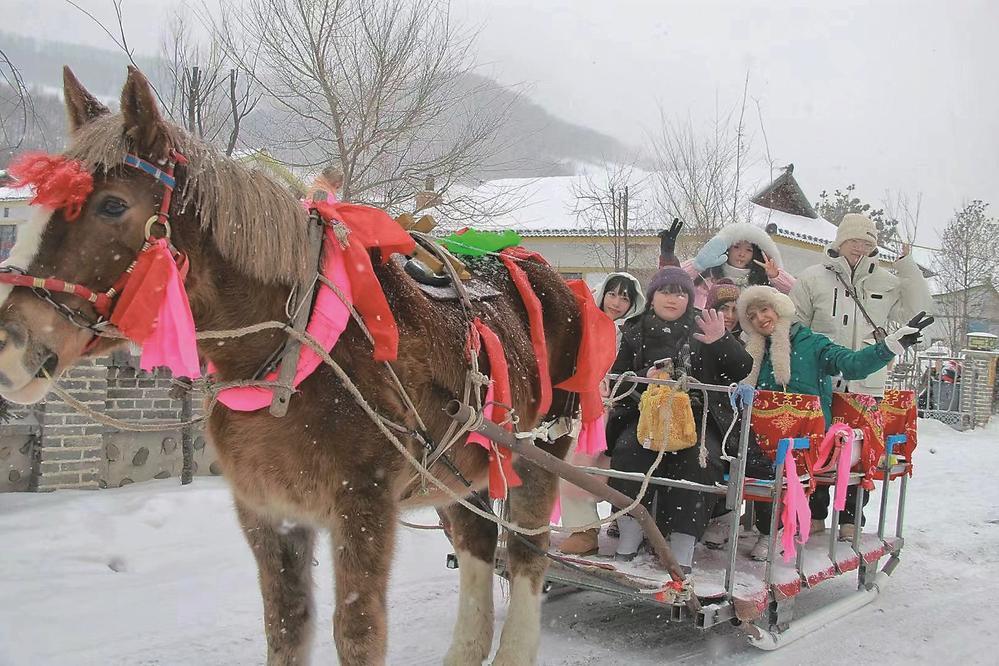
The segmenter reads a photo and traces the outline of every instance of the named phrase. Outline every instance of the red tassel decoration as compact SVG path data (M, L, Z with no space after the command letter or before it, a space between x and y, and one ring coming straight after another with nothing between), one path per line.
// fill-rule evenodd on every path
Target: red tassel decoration
M64 156L34 152L24 154L9 166L8 171L24 185L33 187L36 192L30 204L43 206L57 210L63 208L66 221L72 221L79 217L84 203L93 190L93 177L81 162L69 159Z

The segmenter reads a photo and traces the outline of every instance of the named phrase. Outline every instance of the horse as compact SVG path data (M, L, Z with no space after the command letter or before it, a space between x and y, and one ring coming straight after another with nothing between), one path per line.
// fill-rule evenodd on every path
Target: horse
M283 418L266 411L235 411L218 404L205 425L234 498L238 520L258 565L268 665L307 664L315 610L312 594L313 548L320 529L331 534L336 597L331 629L340 664L384 664L387 650L387 589L399 513L413 506L437 505L447 521L459 564L459 614L444 664L481 664L492 652L494 621L492 582L499 527L432 485L418 493L414 470L362 410L328 364L321 364L297 389ZM59 279L104 294L134 261L165 198L173 245L189 259L184 282L197 331L237 329L261 322L284 320L292 287L314 278L315 269L302 260L308 240L307 214L293 193L264 173L230 159L162 117L147 78L130 66L116 115L89 93L68 68L64 68L65 101L71 131L65 158L78 161L93 176L92 190L71 220L63 209L38 208L12 253L29 275ZM89 323L98 319L95 303L77 294L45 292L6 283L0 287L0 395L14 402L33 403L43 399L61 373L83 358L106 353L121 341L98 335ZM373 267L398 326L398 355L391 365L434 441L439 442L451 423L443 407L464 394L469 317L459 303L429 299L394 261ZM540 640L540 603L549 539L546 529L557 490L557 477L519 458L513 467L524 483L509 490L510 521L540 533L508 541L509 609L493 664L520 666L535 661ZM499 335L509 367L510 401L522 428L533 429L542 419L574 414L576 396L556 388L546 414L539 413L539 361L532 348L527 310L507 271L499 269L484 277L498 294L495 299L474 304L475 314ZM410 430L398 437L414 457L426 450L413 415L356 321L351 321L331 353L375 411ZM543 261L520 261L542 305L552 385L572 376L581 342L580 305L562 278ZM212 364L218 382L249 380L288 338L284 331L269 328L233 340L198 340L198 357ZM447 453L457 473L437 464L432 473L458 497L471 497L485 487L489 463L485 447L460 443ZM131 155L157 170L179 153L172 199L161 181L125 161ZM567 454L570 434L540 446L560 458ZM482 353L481 368L488 373L489 359Z

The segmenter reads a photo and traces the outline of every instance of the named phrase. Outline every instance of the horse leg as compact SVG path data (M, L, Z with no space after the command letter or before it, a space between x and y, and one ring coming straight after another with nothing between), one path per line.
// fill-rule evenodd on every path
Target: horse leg
M345 666L385 664L387 648L387 586L394 549L397 508L384 483L373 483L368 479L361 483L345 484L344 491L337 496L335 516L332 526L332 539L335 579L335 607L333 623L333 635L340 663Z
M546 554L549 547L550 535L546 532L536 536L508 535L506 547L510 577L510 603L499 646L493 666L519 666L535 663L540 640L541 593L547 562ZM523 485L510 490L509 506L512 522L526 528L548 526L557 488L557 477L551 473L521 460L515 469L523 481ZM571 440L568 436L557 443L557 453L565 454Z
M312 567L315 530L306 527L277 524L261 516L237 500L236 504L237 514L245 536L257 561L260 586L263 598L265 631L268 645L268 666L280 666L303 665L308 663L314 613L312 594Z
M445 511L450 522L452 538L459 565L459 609L451 646L444 660L445 666L481 665L491 652L494 624L493 582L495 553L498 531L494 523L478 516L459 505L453 505Z

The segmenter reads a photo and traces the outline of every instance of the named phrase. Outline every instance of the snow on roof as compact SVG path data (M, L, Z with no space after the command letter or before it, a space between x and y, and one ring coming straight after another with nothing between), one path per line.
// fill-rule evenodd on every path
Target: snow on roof
M749 207L749 222L761 227L772 235L799 241L821 248L830 243L836 238L837 226L820 216L814 219L767 208L750 202ZM879 257L886 261L894 261L899 257L896 253L882 246L879 250ZM928 266L928 262L924 264L916 255L917 264Z
M830 222L820 217L816 218L805 217L763 207L752 202L749 206L749 222L766 229L770 233L777 236L801 241L820 246L826 245L835 238L837 227Z
M531 237L548 236L574 237L611 235L603 224L594 224L574 212L577 205L576 189L586 187L586 177L581 175L534 178L512 178L487 181L472 190L473 197L498 201L500 207L510 210L491 219L481 228L513 229L523 236ZM630 221L629 234L655 236L662 227L648 214L647 207L640 197L640 188L633 186L629 193ZM636 171L636 182L647 175Z
M28 186L14 187L6 186L4 187L0 187L0 200L7 201L25 200L30 199L33 195L32 189Z

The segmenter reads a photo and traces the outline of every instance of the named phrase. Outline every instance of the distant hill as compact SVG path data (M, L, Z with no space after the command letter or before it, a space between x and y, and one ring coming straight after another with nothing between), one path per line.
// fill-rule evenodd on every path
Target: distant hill
M521 93L482 76L469 73L463 83L472 92L472 102L487 110L493 105L502 108L509 107L509 120L498 137L498 149L477 177L483 179L575 174L579 164L612 162L624 163L636 160L639 151L606 134L559 119ZM35 107L41 118L41 125L29 139L27 147L55 149L63 144L65 129L59 97L62 86L62 65L69 64L77 76L93 94L111 104L118 98L128 62L127 56L117 51L31 39L0 32L0 47L19 69L27 85L32 88ZM268 132L274 113L262 103L246 121L248 134L257 137L264 143L253 148L267 148ZM161 69L155 58L139 58L137 63L155 84ZM6 162L5 156L0 155L0 167Z

